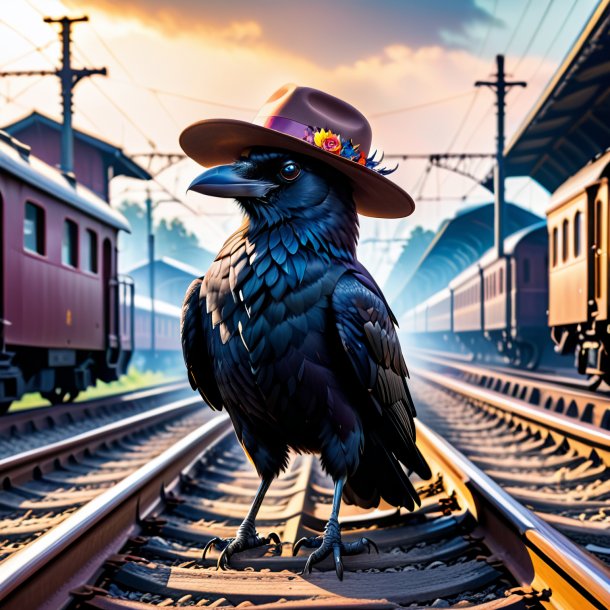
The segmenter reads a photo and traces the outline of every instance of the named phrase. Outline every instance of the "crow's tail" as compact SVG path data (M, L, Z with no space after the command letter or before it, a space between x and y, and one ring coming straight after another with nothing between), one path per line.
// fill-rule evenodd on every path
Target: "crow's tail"
M410 510L421 504L418 494L407 474L407 470L414 472L424 479L429 479L431 475L430 468L415 444L415 431L412 419L404 416L404 406L398 403L385 409L380 424L365 435L364 447L358 468L354 474L348 478L343 494L346 502L366 508L377 507L381 499L394 506L402 506Z

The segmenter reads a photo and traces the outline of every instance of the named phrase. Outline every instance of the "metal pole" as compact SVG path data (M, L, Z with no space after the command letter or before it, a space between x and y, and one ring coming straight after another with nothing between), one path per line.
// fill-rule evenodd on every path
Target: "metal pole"
M72 121L72 89L71 54L70 21L65 16L61 21L61 31L60 35L62 42L62 64L61 68L58 72L61 84L61 92L63 108L63 119L61 135L61 168L64 173L73 173L74 169L74 163Z
M526 83L522 81L509 82L505 80L504 61L504 55L496 55L497 72L495 81L476 81L475 86L487 86L496 92L497 119L496 152L496 164L494 170L494 238L497 257L504 256L505 196L504 142L505 100L507 91L513 86L520 86L525 87Z
M152 208L153 208L151 195L149 187L147 188L146 207L147 227L148 249L149 277L149 290L150 302L151 324L150 330L151 334L151 353L154 361L156 358L155 321L155 285L154 262L154 231L152 215Z
M504 146L505 95L504 55L496 55L497 71L497 137L496 160L496 170L494 174L494 210L495 214L494 229L494 234L497 253L497 257L502 257L504 253L505 199L504 160L503 154Z
M63 120L61 134L61 156L60 167L63 173L72 181L74 180L74 162L72 116L72 104L73 90L77 83L83 78L95 75L107 75L107 68L97 69L74 69L71 64L71 24L88 21L88 16L76 18L63 17L57 19L45 17L43 22L51 24L56 23L61 24L60 37L62 45L62 67L54 71L0 71L0 77L10 76L54 75L60 78L62 102L62 112Z

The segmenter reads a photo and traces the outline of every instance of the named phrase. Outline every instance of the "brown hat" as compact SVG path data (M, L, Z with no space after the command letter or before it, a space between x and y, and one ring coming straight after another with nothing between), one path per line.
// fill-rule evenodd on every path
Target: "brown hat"
M235 161L247 149L257 146L273 147L293 151L319 159L339 170L351 180L358 213L368 216L386 218L406 217L413 212L415 205L409 194L372 167L368 158L372 138L370 125L364 115L348 103L316 89L288 84L276 91L263 106L252 123L229 119L209 119L200 121L186 128L180 136L180 145L187 155L203 166L210 167Z

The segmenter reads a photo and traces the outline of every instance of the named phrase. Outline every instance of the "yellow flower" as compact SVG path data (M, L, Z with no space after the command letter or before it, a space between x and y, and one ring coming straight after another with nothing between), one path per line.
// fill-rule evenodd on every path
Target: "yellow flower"
M339 135L333 133L329 130L321 129L314 134L314 141L315 145L330 153L339 154L341 150L341 140Z

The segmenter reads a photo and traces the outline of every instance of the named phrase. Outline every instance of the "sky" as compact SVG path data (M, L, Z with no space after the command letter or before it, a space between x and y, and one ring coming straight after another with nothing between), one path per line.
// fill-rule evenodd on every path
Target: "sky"
M506 131L508 138L517 130L579 34L597 4L597 0L251 0L86 0L0 0L0 70L47 70L57 67L60 50L56 27L43 22L43 16L89 16L90 22L74 25L74 66L79 67L108 67L109 75L83 79L75 89L75 126L123 147L127 153L179 152L178 137L183 128L198 120L219 117L249 121L273 91L288 82L319 88L350 102L366 115L373 128L373 147L388 154L420 154L454 152L493 153L495 144L494 95L489 89L474 87L474 80L489 79L494 72L495 54L505 54L507 71L513 79L528 81L527 89L514 89L508 94ZM433 230L463 207L493 200L491 195L470 178L429 166L425 160L405 160L390 178L412 194L417 203L415 214L404 220L361 219L360 257L381 283L393 281L390 272L405 238L417 224ZM163 171L159 162L151 168L159 173L152 187L157 218L177 216L199 235L204 246L215 252L241 219L234 202L184 192L201 168L188 159ZM0 126L11 122L35 110L60 118L59 83L55 76L0 78ZM528 179L515 178L507 181L507 199L543 215L549 194ZM142 202L146 184L118 178L112 182L113 205L126 198ZM489 170L491 162L478 160L461 168L481 179Z

